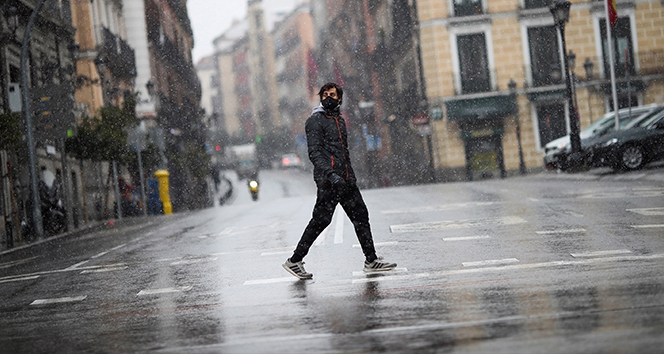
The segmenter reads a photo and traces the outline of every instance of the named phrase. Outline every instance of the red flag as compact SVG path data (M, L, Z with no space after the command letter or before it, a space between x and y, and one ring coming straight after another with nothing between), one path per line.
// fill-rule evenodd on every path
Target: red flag
M616 0L605 0L607 1L607 5L609 21L611 26L614 27L616 22L618 18L617 8L616 4Z

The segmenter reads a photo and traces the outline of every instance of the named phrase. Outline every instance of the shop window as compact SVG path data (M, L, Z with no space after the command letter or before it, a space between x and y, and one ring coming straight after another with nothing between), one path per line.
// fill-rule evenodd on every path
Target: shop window
M549 142L563 136L567 135L567 126L565 116L565 107L564 103L555 102L551 103L539 104L536 109L538 123L540 142L540 146L543 147Z

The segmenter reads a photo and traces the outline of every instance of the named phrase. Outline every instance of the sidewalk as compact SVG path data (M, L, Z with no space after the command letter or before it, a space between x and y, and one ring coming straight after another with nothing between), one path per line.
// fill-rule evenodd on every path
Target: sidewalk
M21 245L8 249L6 248L6 244L3 244L0 249L0 256L8 254L53 241L61 239L65 239L72 238L109 228L117 228L136 225L142 223L146 223L153 220L156 221L160 216L138 216L140 217L123 218L122 220L112 219L101 221L94 221L76 229L60 234L21 244Z

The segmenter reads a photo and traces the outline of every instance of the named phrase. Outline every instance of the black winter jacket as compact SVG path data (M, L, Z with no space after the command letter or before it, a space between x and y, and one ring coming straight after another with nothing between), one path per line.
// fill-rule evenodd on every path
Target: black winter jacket
M328 180L329 181L332 174L336 174L346 180L349 185L356 185L356 178L353 170L351 164L347 141L347 135L346 124L343 117L337 111L333 112L325 111L320 105L313 110L312 114L307 120L305 126L308 148L308 155L314 167L314 181L318 183Z

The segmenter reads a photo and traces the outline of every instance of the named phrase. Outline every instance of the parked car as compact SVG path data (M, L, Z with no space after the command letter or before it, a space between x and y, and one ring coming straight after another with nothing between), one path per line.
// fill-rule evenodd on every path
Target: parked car
M301 168L302 166L302 162L300 158L295 154L291 153L287 154L282 155L281 163L281 167L284 168Z
M615 169L632 170L641 168L646 164L653 161L664 158L664 110L649 117L635 121L621 130L606 135L588 148L589 164L594 167L609 166Z
M543 162L546 169L558 169L565 170L570 167L568 162L568 158L571 153L571 146L569 134L545 144ZM593 145L596 140L607 134L612 133L615 129L615 112L608 112L601 118L580 132L582 153L585 155L586 151L586 147ZM619 124L621 129L631 122L639 118L647 117L657 113L664 109L664 106L653 104L651 105L627 108L619 110L620 119Z

